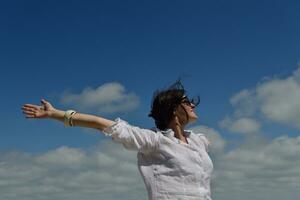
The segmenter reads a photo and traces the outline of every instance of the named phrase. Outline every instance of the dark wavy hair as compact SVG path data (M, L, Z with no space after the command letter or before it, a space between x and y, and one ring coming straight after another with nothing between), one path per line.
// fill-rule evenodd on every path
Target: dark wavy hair
M165 130L167 129L169 124L173 118L174 116L174 111L180 104L185 97L187 99L189 103L191 103L195 106L199 105L200 99L198 95L194 100L189 100L187 96L187 93L180 79L178 79L178 80L166 89L162 90L158 90L154 93L152 101L151 110L148 116L153 118L155 121L156 127L160 129L161 130ZM187 118L188 116L186 112Z

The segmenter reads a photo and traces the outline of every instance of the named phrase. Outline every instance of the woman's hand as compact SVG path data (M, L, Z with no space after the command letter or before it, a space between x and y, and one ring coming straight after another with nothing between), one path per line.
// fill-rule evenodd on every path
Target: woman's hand
M55 108L47 101L43 99L41 101L42 105L41 106L37 105L29 104L24 104L22 108L24 115L25 113L26 118L47 118L51 117L51 116L55 110Z

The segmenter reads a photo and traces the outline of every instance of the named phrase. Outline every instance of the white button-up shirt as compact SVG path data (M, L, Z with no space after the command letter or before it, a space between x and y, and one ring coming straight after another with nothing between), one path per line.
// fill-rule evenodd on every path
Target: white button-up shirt
M188 144L182 142L174 136L174 132L170 129L163 131L156 129L152 130L148 129L143 129L129 124L118 117L115 124L103 130L104 134L111 136L113 140L122 143L125 148L138 151L138 167L147 189L149 200L160 200L164 199L181 200L211 200L210 189L210 181L213 169L213 164L208 154L208 150L209 142L203 133L196 134L191 131L185 131Z

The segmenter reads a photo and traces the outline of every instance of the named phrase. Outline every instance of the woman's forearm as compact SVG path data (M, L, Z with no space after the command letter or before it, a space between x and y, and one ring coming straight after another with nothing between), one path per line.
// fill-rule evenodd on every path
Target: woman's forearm
M106 119L98 116L87 114L80 113L76 113L72 118L73 126L76 126L85 127L97 129L101 131L110 126L114 124L115 122L111 120ZM50 118L63 122L64 122L64 117L65 111L64 111L56 109L51 113Z

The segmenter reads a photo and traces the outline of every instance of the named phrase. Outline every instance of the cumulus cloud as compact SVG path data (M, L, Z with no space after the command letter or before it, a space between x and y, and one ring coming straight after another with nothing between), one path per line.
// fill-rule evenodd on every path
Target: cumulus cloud
M214 181L213 194L215 199L232 200L239 200L237 199L250 200L254 199L261 200L270 199L274 200L287 199L293 199L300 195L298 188L300 187L300 172L299 168L300 164L300 137L294 137L282 136L267 142L262 142L259 140L255 143L253 142L249 145L244 144L239 147L221 155L216 159L218 164L216 167Z
M71 105L78 108L82 110L88 110L88 111L92 110L101 114L106 113L110 114L120 112L125 112L133 110L138 107L139 103L139 98L135 93L131 92L126 92L125 87L119 83L114 82L112 83L107 83L102 85L95 89L88 87L83 90L80 94L74 94L66 92L62 95L61 102L66 105Z
M37 155L20 152L4 152L0 153L0 199L13 200L19 199L26 200L55 200L59 199L72 200L78 200L87 199L91 200L108 199L140 199L141 196L146 198L146 192L136 164L136 156L135 152L125 151L122 147L110 141L106 141L89 150L78 149L65 146L42 154Z
M257 110L257 105L258 103L255 97L254 90L252 89L245 89L235 94L230 98L230 102L235 109L234 112L234 118L247 117L253 116L254 114Z
M283 124L290 125L295 127L300 128L300 82L297 81L293 75L285 79L280 79L276 78L262 84L257 87L256 92L256 96L260 104L260 111L269 119Z
M80 200L84 199L95 200L101 199L112 200L116 199L133 200L147 199L147 193L141 177L138 171L137 164L136 152L125 150L122 145L109 140L105 140L87 150L65 146L39 154L30 154L16 151L6 152L0 152L0 199L11 200L21 199L28 200L56 200L60 199L69 200ZM250 200L254 199L261 200L270 199L274 200L295 199L300 195L299 189L300 185L300 137L294 137L282 136L269 141L261 138L256 138L252 141L247 141L236 148L225 151L226 142L215 129L204 126L191 127L196 132L205 133L213 145L210 153L214 161L214 175L212 181L212 197L216 200Z
M212 128L202 125L198 126L197 126L190 128L196 133L201 133L205 134L205 135L211 143L210 151L213 153L218 153L223 152L224 148L226 144L226 142L219 133L218 131Z
M260 200L270 199L274 200L299 198L300 194L299 190L300 186L300 159L299 155L300 151L300 136L296 137L283 136L271 139L264 138L260 133L261 123L261 119L266 119L270 121L300 129L300 67L289 76L284 78L274 77L264 78L256 87L241 90L230 98L230 102L234 109L232 115L227 115L220 121L219 125L233 132L248 134L249 133L258 133L245 138L237 147L216 155L214 160L215 168L212 191L213 199L234 200L242 199L245 200L255 199Z
M261 124L260 126L260 124L257 120L250 118L245 117L236 119L234 120L227 116L220 122L220 126L223 128L226 128L232 132L245 134L252 133L256 133L260 131Z
M240 129L242 125L245 129L248 125L252 124L251 127L254 128L254 127L259 128L259 125L253 121L245 120L243 119L248 118L254 118L258 116L258 115L263 117L274 122L300 129L300 68L295 71L288 77L284 78L280 78L276 77L266 78L255 87L256 88L245 89L239 92L231 97L230 101L234 108L234 112L231 120L225 119L219 124L224 124L228 125L229 123L229 128L234 131L233 129ZM233 128L236 124L238 127Z
M298 69L294 71L293 75L294 79L298 82L300 82L300 68L298 68ZM298 64L300 67L300 62Z

